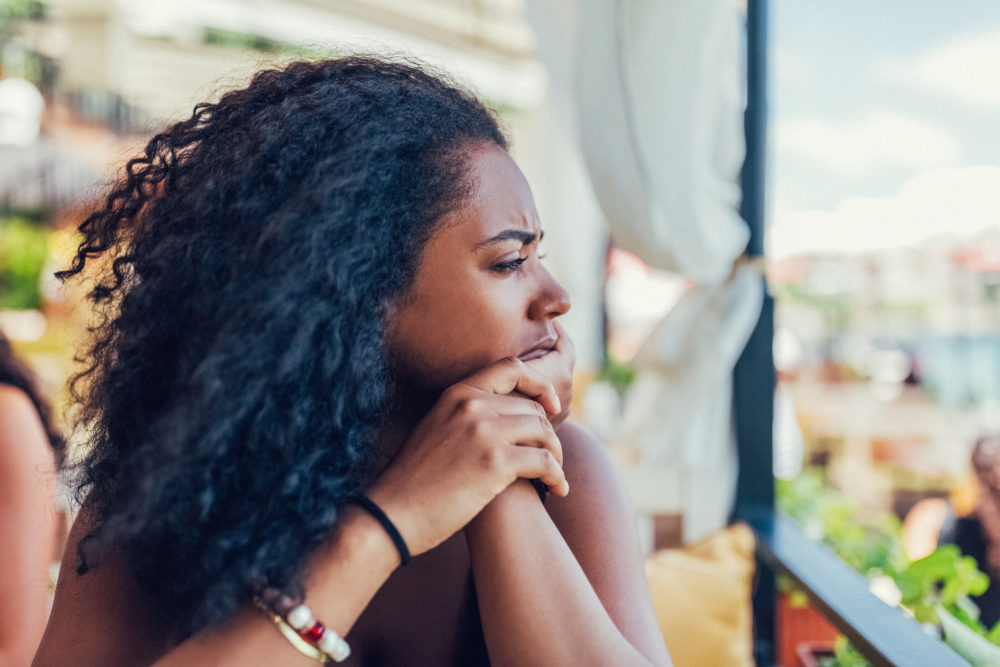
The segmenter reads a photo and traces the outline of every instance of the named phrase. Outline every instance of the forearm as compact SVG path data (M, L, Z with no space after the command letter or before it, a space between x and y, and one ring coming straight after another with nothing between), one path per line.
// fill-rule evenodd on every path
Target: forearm
M591 664L647 665L651 662L627 640L615 625L578 562L527 482L517 482L490 505L466 528L483 628L492 665L568 665Z
M347 507L343 520L329 542L311 557L306 584L306 603L317 619L343 636L348 632L378 590L399 563L399 556L384 530L368 515L355 507ZM200 634L186 641L159 661L157 665L228 664L311 664L311 660L297 651L260 612L248 608L221 628Z

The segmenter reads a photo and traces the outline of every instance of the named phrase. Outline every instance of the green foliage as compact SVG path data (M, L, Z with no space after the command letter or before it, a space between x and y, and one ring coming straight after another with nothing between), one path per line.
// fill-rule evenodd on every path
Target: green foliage
M923 623L940 621L936 610L939 606L948 610L957 617L975 622L978 615L978 609L971 614L964 605L969 595L981 595L989 585L989 577L979 570L974 559L963 555L956 545L942 545L929 555L911 563L893 577L901 593L901 605L911 610L917 620Z
M203 43L238 49L259 51L264 53L288 56L303 60L317 60L334 57L336 53L330 50L311 48L273 39L259 35L246 33L211 27L206 27L203 32Z
M39 20L45 17L45 4L37 0L0 0L0 25L7 21L20 20Z
M791 283L780 284L772 287L777 301L782 302L795 303L813 308L822 314L825 318L832 331L844 331L850 321L851 307L849 295L845 292L835 293L817 293L802 285Z
M871 663L859 652L850 643L846 637L841 636L836 639L834 649L834 656L831 658L824 658L820 659L820 664L824 667L870 667Z
M820 468L805 469L795 480L777 480L777 494L779 507L800 524L807 535L826 544L854 569L866 575L888 574L902 569L908 564L902 544L902 528L900 522L892 515L881 517L876 521L867 523L859 520L859 508L850 498L830 490Z
M854 569L869 579L881 576L889 576L900 592L900 603L919 623L942 623L941 611L979 637L1000 646L1000 622L988 631L979 620L979 610L969 597L982 594L989 585L989 577L979 570L974 558L963 555L955 545L943 545L924 558L911 562L905 557L900 521L891 515L864 521L855 503L845 496L829 489L821 469L806 469L794 480L777 480L777 498L779 507L799 523L807 535L824 543ZM869 664L841 637L836 655L825 663L833 667L852 667Z
M636 376L636 368L633 364L616 360L609 356L605 356L600 375L600 379L609 382L618 392L622 397L634 381Z
M48 253L49 230L40 223L34 222L22 217L0 217L0 309L36 309L42 307L42 297L39 284L41 275Z

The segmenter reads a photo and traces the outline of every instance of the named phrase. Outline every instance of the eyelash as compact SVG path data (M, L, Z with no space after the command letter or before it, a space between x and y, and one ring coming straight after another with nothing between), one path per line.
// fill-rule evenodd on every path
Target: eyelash
M519 258L512 260L495 264L492 268L495 271L499 273L511 273L517 271L520 267L529 257L519 257Z
M498 263L491 268L498 273L511 273L517 271L520 267L530 257L526 256L505 262ZM539 260L544 259L548 254L538 254L537 256Z
M506 262L501 262L490 267L494 271L498 273L513 273L521 268L521 265L525 263L530 255L523 257L519 257ZM542 253L537 253L538 259L545 259L548 255L548 253Z

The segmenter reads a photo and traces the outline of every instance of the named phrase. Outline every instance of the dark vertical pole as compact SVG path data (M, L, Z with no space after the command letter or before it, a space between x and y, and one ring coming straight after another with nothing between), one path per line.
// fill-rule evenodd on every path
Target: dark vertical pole
M773 400L775 377L772 353L774 306L764 278L765 298L761 316L734 371L733 391L734 417L739 466L735 513L737 517L749 517L755 514L773 511L775 501L773 471ZM746 157L741 177L743 194L741 213L751 230L747 253L753 259L764 255L764 196L766 144L767 0L747 0L747 107L745 115ZM773 665L775 661L775 573L758 562L758 578L753 600L754 612L755 658L758 665Z

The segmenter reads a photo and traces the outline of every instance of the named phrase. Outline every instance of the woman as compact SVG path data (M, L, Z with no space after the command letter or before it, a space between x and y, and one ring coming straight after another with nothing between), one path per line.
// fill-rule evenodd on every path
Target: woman
M0 665L27 665L36 649L46 622L51 594L49 569L60 550L65 531L57 500L56 458L62 454L63 442L50 417L48 405L40 393L30 370L14 353L7 339L0 333L0 541L3 557L3 569L0 575Z
M92 347L83 406L94 447L79 469L83 509L70 538L51 619L34 664L308 664L286 635L290 626L317 632L302 651L316 654L319 619L350 642L349 664L669 664L648 597L628 507L595 441L562 418L572 365L572 347L555 320L569 308L568 296L539 262L540 226L529 191L490 112L467 94L411 65L354 57L261 72L245 90L233 92L154 138L106 203L80 227L84 238L69 276L104 256L108 273L91 294L106 316ZM538 478L552 493L543 506L530 482Z

